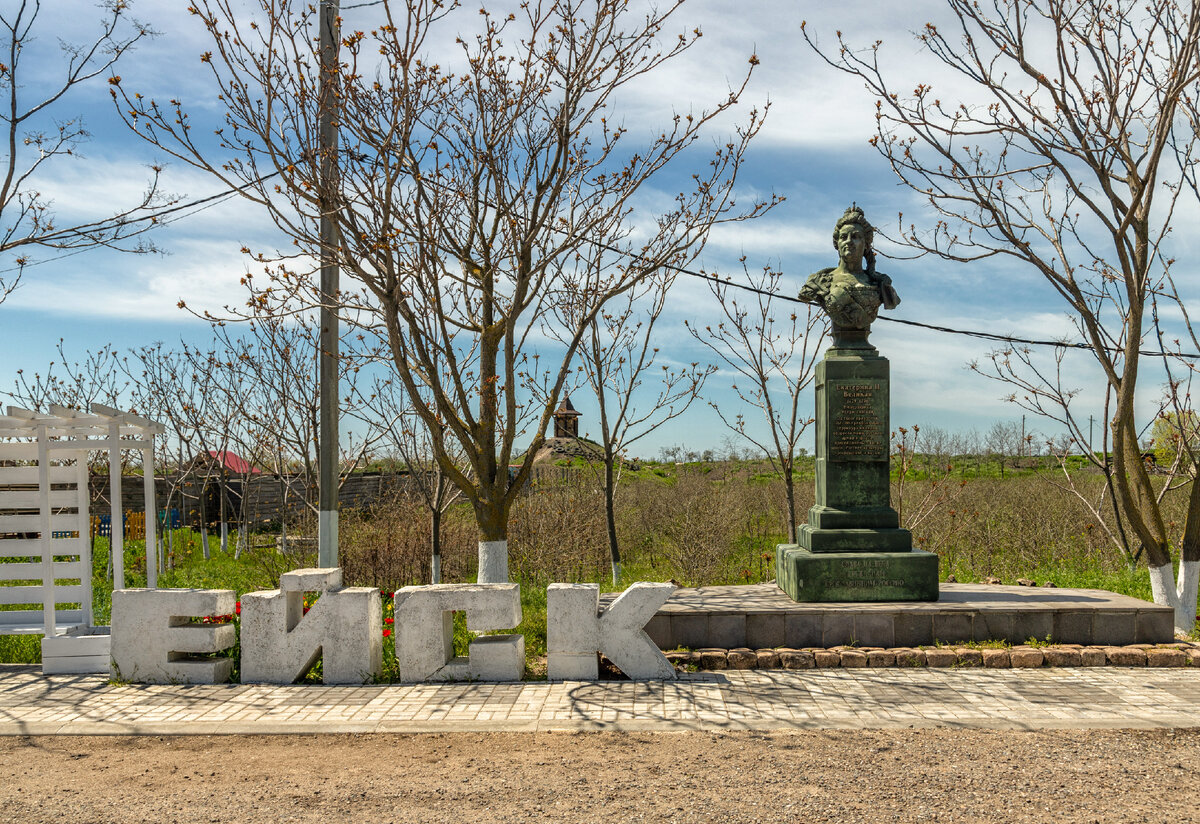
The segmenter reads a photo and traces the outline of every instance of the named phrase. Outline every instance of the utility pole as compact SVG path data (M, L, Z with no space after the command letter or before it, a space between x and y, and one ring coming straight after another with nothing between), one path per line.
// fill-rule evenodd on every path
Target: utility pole
M318 442L319 486L318 543L319 566L325 568L338 567L338 419L339 397L338 385L339 333L336 301L339 287L339 271L336 259L338 235L334 217L338 171L338 98L339 84L338 52L340 37L338 0L321 0L319 44L320 52L318 151L320 167L320 291L321 295L319 353L320 420Z

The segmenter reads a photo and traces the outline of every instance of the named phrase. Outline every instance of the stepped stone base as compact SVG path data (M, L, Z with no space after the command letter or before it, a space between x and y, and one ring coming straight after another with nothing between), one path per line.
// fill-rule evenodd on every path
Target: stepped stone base
M664 651L677 648L788 648L829 647L851 644L886 648L996 640L1020 645L1031 639L1066 644L1113 646L1171 643L1174 639L1172 608L1100 590L966 584L940 584L940 601L896 603L797 603L774 583L677 589L646 626L647 633ZM616 596L607 593L600 600L605 604Z
M939 596L938 577L938 558L936 554L920 550L885 552L815 552L793 545L779 545L777 549L776 568L779 587L797 602L870 602L937 601ZM885 536L900 532L907 536L906 530L837 530L838 533L863 532L881 533Z

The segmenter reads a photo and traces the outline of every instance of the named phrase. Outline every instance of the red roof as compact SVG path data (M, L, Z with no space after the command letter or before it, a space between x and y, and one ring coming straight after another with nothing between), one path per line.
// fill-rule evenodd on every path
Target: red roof
M210 457L215 459L224 465L227 470L236 474L261 474L261 470L253 467L245 460L233 452L210 450L208 452Z

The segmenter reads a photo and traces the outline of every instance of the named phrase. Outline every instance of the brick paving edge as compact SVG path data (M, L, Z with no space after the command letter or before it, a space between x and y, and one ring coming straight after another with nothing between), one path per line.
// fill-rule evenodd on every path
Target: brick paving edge
M963 645L882 648L853 646L759 649L745 647L732 649L710 648L670 651L665 655L679 669L686 671L707 671L765 669L803 670L820 668L899 667L938 667L1026 668L1049 667L1200 667L1200 642L1179 641L1167 644L1138 644L1118 646L1079 645L1075 644L1021 645L999 648L975 647Z

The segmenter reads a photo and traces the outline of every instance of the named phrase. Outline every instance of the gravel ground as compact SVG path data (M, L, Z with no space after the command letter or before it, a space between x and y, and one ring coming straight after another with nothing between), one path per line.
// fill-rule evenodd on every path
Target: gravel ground
M369 822L481 824L520 821L609 822L888 822L892 821L1019 822L1200 822L1195 778L1200 770L1200 730L1003 732L938 729L901 731L758 733L520 733L395 735L0 738L0 822Z

